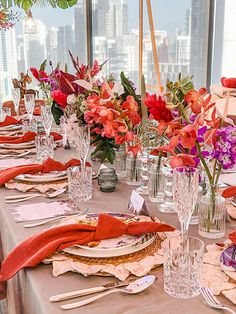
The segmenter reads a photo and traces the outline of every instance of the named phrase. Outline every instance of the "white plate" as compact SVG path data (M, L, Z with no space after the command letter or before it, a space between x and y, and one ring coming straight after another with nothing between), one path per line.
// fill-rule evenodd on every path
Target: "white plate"
M17 149L30 148L34 148L35 146L35 144L32 140L31 142L19 143L18 144L12 143L6 143L0 144L1 149L2 148L9 149Z
M0 127L0 131L11 131L18 130L22 128L22 125L15 124L17 125L12 125Z
M156 236L156 234L150 233L144 236L141 240L134 245L129 247L125 247L120 250L112 250L114 251L109 250L105 250L98 252L96 252L80 248L76 246L68 247L70 248L65 248L63 251L70 254L78 256L87 257L97 258L114 257L125 255L137 252L143 249L148 246L155 240Z
M42 174L44 178L56 178L67 175L67 172L65 171L56 171L54 172L47 173L41 174L24 174L25 179L26 178L37 179L42 179Z
M59 175L55 176L51 175L53 174L49 174L35 175L35 178L34 175L32 175L29 177L28 178L29 174L23 174L19 175L16 177L14 178L18 181L21 181L37 183L50 182L58 181L60 180L67 179L67 175L66 173L60 176Z

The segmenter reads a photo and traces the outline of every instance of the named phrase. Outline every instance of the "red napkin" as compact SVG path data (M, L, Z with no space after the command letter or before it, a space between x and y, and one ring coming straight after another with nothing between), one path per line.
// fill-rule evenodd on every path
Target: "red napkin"
M21 269L27 267L33 267L39 264L41 261L55 252L71 246L75 244L83 244L92 241L118 237L124 234L135 235L152 232L164 232L173 231L174 228L165 224L153 222L132 222L127 224L111 216L104 214L100 214L99 217L97 226L93 226L85 224L74 224L56 227L49 229L26 240L16 247L5 259L2 264L0 274L0 281L5 281L12 277Z
M224 198L228 198L235 197L236 195L236 186L229 186L231 187L227 187L222 193L222 195Z
M37 135L36 133L32 132L28 132L21 136L0 136L0 144L6 143L17 144L31 141L35 141L34 140ZM52 132L49 134L53 136L55 141L63 139L61 138L63 137L59 134L55 132Z
M221 83L224 87L229 88L236 88L236 78L230 78L222 77L221 79Z
M236 231L232 232L229 234L229 238L235 245L236 243Z
M60 161L56 161L50 158L49 158L41 164L31 164L18 166L5 169L1 171L0 172L0 185L2 185L19 175L21 174L30 173L30 174L42 172L40 173L47 173L53 171L63 171L70 167L80 165L80 161L76 159L72 159L63 165ZM85 165L90 166L89 162Z
M19 124L23 123L19 120L18 120L11 116L6 116L5 120L2 122L0 122L0 127L8 126L11 125Z

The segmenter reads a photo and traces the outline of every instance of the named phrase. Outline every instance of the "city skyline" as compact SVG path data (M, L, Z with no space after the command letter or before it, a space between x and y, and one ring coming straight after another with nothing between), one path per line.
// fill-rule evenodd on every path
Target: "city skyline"
M53 62L54 68L59 61L62 69L67 64L69 73L74 71L68 52L68 48L76 56L78 55L81 62L86 63L86 57L85 14L83 6L81 4L71 9L73 12L73 17L70 24L66 24L64 19L64 25L55 26L46 26L44 20L37 19L34 14L33 20L23 18L22 25L23 34L18 33L15 37L15 30L11 30L1 35L7 37L12 31L12 41L17 41L15 58L18 65L14 71L6 49L5 54L2 58L9 59L9 63L2 70L0 65L0 74L3 73L0 78L0 88L4 90L4 94L9 98L11 91L11 77L16 73L25 72L31 67L38 67L46 59ZM138 87L138 55L139 35L138 28L129 29L130 10L129 5L131 1L125 0L113 1L115 0L98 0L92 2L93 36L93 58L102 63L109 58L109 60L104 67L102 75L105 76L112 73L118 79L122 69ZM180 72L185 76L190 74L190 57L191 53L197 60L191 67L196 69L200 73L201 69L198 63L199 54L198 51L191 51L191 27L192 21L191 4L186 9L179 25L177 29L170 31L159 28L155 30L155 34L159 58L160 68L162 83L164 84L167 78L175 81ZM153 58L151 40L149 31L144 30L143 73L148 84L156 84L156 76L154 70ZM195 14L198 20L202 17ZM198 4L205 0L197 0ZM182 3L190 3L190 1L183 1ZM196 46L199 40L196 37ZM205 14L203 13L199 10L199 14ZM195 81L199 81L198 76Z

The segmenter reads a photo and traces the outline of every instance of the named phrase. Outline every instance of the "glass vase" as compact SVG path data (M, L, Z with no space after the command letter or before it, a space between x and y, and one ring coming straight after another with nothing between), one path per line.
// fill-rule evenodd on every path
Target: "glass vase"
M164 173L162 172L157 164L152 164L152 165L149 171L148 193L149 200L152 202L159 203L159 204L164 203L165 199L165 186L166 178Z
M125 148L124 146L120 146L115 152L115 162L114 160L116 175L117 173L118 178L124 178L126 175L126 159Z
M133 185L135 186L140 185L141 175L141 162L138 156L129 155L126 159L126 180L125 180L128 185Z
M198 232L202 237L214 239L224 237L225 233L226 210L225 199L219 194L217 186L209 184L207 188L207 192L206 195L202 196L199 203L198 212L198 221L199 219L198 228Z

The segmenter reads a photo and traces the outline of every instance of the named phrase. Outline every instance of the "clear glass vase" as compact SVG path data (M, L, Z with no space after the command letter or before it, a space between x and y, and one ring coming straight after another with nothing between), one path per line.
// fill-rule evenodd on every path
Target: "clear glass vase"
M198 221L199 219L198 228L198 232L202 237L214 239L224 237L225 233L226 211L225 199L219 194L217 186L208 184L207 191L206 195L202 196L199 203L198 212Z
M115 152L115 161L114 161L116 173L119 179L120 178L124 178L126 175L126 159L125 148L124 146L120 146Z
M141 175L141 162L138 156L129 155L126 159L126 180L125 180L128 185L133 185L135 186L140 185Z
M156 164L152 164L152 165L149 171L148 193L149 200L152 202L159 203L159 204L164 203L165 199L165 185L166 179L165 174L161 171L159 166Z

